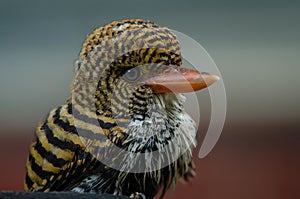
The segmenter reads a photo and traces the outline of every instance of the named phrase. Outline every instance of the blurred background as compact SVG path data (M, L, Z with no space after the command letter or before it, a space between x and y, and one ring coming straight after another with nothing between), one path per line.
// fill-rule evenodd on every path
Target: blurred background
M248 1L236 0L184 1L174 0L170 1L148 0L109 1L89 0L84 1L74 0L65 1L53 0L49 1L39 0L18 1L14 0L0 0L0 184L0 190L22 190L26 159L36 126L49 110L65 102L69 95L69 88L72 81L73 64L87 35L95 28L115 20L134 18L140 18L153 21L159 24L184 33L197 41L208 51L220 70L227 91L228 109L225 126L219 141L211 153L203 159L197 158L199 149L195 150L195 161L197 165L197 177L187 184L179 184L175 191L168 194L167 198L198 198L207 199L222 198L239 199L254 198L259 199L300 198L299 188L300 148L300 94L299 81L300 67L299 63L300 51L300 5L299 1L256 0ZM209 120L210 103L204 103L201 108L201 117L205 121ZM208 91L200 92L204 102L208 99ZM199 133L199 144L204 136ZM205 130L205 124L200 129Z

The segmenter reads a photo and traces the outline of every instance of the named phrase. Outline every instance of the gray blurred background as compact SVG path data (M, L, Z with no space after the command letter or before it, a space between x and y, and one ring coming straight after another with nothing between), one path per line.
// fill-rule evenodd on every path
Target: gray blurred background
M68 97L73 73L73 64L87 35L95 28L115 20L134 18L140 18L153 21L159 24L184 33L199 42L209 53L219 68L227 90L228 110L224 131L215 149L207 158L200 160L195 158L199 170L197 178L188 185L182 185L168 198L178 198L186 196L201 198L293 198L298 192L299 162L300 129L298 124L300 119L300 95L299 82L300 66L299 62L300 52L300 5L299 1L254 0L250 1L232 0L191 1L133 0L128 1L72 0L59 1L29 0L25 1L7 0L0 0L0 151L0 189L22 189L25 159L36 125L49 110L65 102Z

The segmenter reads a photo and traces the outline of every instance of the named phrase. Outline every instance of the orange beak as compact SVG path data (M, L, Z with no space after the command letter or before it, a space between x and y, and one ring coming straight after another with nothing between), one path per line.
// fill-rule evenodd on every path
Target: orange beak
M219 80L219 76L213 75L203 72L202 73L195 70L184 68L170 66L159 74L145 81L145 85L150 87L154 91L152 92L157 94L161 93L165 93L169 92L182 93L191 92L203 89L209 86L215 82Z

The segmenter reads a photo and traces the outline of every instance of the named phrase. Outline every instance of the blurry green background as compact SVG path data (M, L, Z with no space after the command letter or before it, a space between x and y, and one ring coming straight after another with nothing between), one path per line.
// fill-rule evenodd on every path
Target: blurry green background
M184 33L195 39L206 49L218 66L227 91L228 109L226 123L221 138L213 151L204 159L199 160L195 149L198 176L188 185L179 185L175 192L169 194L168 198L272 198L297 198L299 184L300 126L300 93L299 82L300 66L299 62L300 54L300 3L296 1L256 1L225 1L182 1L174 0L170 1L146 0L111 1L90 0L82 1L74 0L64 1L54 0L50 1L38 0L32 1L0 0L0 171L0 190L22 189L26 156L36 125L49 110L65 102L68 97L73 73L73 64L87 35L95 28L115 20L134 18L140 18L153 21L159 24Z

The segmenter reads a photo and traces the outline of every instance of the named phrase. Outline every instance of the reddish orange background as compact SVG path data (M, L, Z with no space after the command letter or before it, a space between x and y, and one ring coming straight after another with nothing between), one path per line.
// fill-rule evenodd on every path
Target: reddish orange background
M199 149L195 149L194 159L197 165L197 176L188 183L185 184L179 183L175 190L168 193L167 198L177 199L182 198L196 198L211 199L218 198L239 199L254 198L259 199L270 198L274 199L279 198L299 198L299 172L300 164L299 155L300 149L299 140L299 135L300 129L290 123L289 125L261 125L257 126L253 125L232 127L226 125L219 141L211 153L205 159L199 159L197 156ZM24 167L31 138L18 139L16 138L2 137L0 144L0 157L1 161L0 168L0 190L22 190L25 171Z

